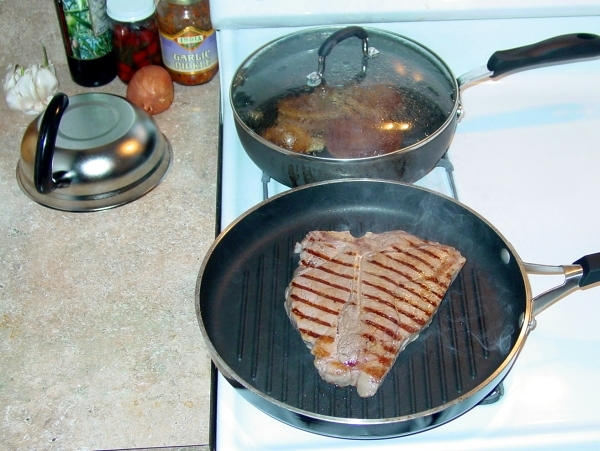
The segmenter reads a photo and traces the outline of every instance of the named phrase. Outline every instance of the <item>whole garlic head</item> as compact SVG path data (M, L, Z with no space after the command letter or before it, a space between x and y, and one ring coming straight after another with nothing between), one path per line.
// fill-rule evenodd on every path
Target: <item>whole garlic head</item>
M45 60L43 65L31 65L25 69L21 66L17 64L7 67L8 71L4 77L3 88L5 94L5 98L9 108L15 110L23 112L30 115L34 115L44 111L49 102L58 89L59 83L55 73L54 66L47 60L45 48L44 55Z

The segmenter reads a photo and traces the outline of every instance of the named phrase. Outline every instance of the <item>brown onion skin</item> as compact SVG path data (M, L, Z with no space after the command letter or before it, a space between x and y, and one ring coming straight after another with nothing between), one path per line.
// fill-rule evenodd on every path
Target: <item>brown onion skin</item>
M126 97L132 103L142 108L151 115L155 115L166 111L172 104L174 97L174 86L170 75L163 66L150 65L141 68L135 73L127 86Z

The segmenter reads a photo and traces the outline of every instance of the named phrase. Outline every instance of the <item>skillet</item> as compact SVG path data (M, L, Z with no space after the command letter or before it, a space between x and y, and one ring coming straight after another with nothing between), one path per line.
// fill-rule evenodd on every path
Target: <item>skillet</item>
M196 310L201 331L215 365L244 398L266 413L290 425L309 431L335 437L362 439L397 437L424 431L454 419L479 403L496 388L510 370L535 323L535 315L575 289L600 282L600 254L589 255L565 267L534 266L523 263L511 245L496 228L474 211L452 199L427 189L398 182L368 179L346 179L306 185L272 197L243 214L218 236L205 257L196 285ZM299 261L293 247L311 230L349 230L354 236L400 229L423 238L454 246L466 257L466 264L448 291L430 326L402 352L376 394L370 398L360 398L353 387L340 388L322 381L313 365L313 357L288 319L284 309L284 292ZM545 273L565 273L565 285L533 299L527 274L534 271Z

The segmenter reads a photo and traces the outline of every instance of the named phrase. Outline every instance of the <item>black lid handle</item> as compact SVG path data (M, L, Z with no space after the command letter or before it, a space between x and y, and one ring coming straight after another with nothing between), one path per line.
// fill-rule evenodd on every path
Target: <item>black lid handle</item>
M317 86L322 82L325 69L325 59L337 44L352 37L359 38L362 42L362 51L363 55L362 70L357 79L361 79L366 75L367 61L371 54L369 47L368 34L364 28L357 26L348 26L333 33L322 43L318 51L318 64L317 71L312 73L307 76L307 84L312 87ZM373 53L378 51L372 49Z
M68 106L69 102L68 97L62 93L57 93L50 101L42 117L36 148L35 162L34 167L34 184L37 191L41 194L48 194L58 187L54 182L52 176L52 166L55 144L61 118Z
M338 43L349 38L354 37L361 39L363 47L362 50L364 55L368 57L368 34L364 28L357 26L348 26L333 33L325 40L319 49L318 52L319 57L326 57Z

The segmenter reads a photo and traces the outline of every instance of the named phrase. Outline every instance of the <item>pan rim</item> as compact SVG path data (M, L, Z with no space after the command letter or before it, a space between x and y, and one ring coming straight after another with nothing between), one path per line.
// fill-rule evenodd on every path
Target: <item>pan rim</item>
M491 383L510 371L524 345L531 328L533 316L532 296L530 282L522 260L516 252L511 243L498 231L496 227L475 211L459 201L430 189L403 182L368 178L348 178L318 182L300 186L275 195L255 205L239 216L222 230L211 245L203 260L197 280L195 292L195 303L197 318L202 335L212 360L225 377L234 381L257 397L279 408L314 421L330 424L351 426L358 425L369 426L386 425L426 418L449 409L479 394L480 401L496 387ZM236 373L219 354L211 341L203 320L200 305L200 293L204 272L213 253L228 232L247 217L266 204L296 192L323 185L340 184L354 184L365 183L400 185L415 190L427 192L456 204L482 221L496 233L513 256L522 278L526 298L525 309L522 315L519 333L514 345L492 374L477 386L457 397L441 405L412 414L386 418L347 418L321 414L289 405L255 388ZM260 406L253 403L257 408L271 416L275 416ZM447 419L444 423L453 420L458 414ZM359 438L382 438L377 436Z

